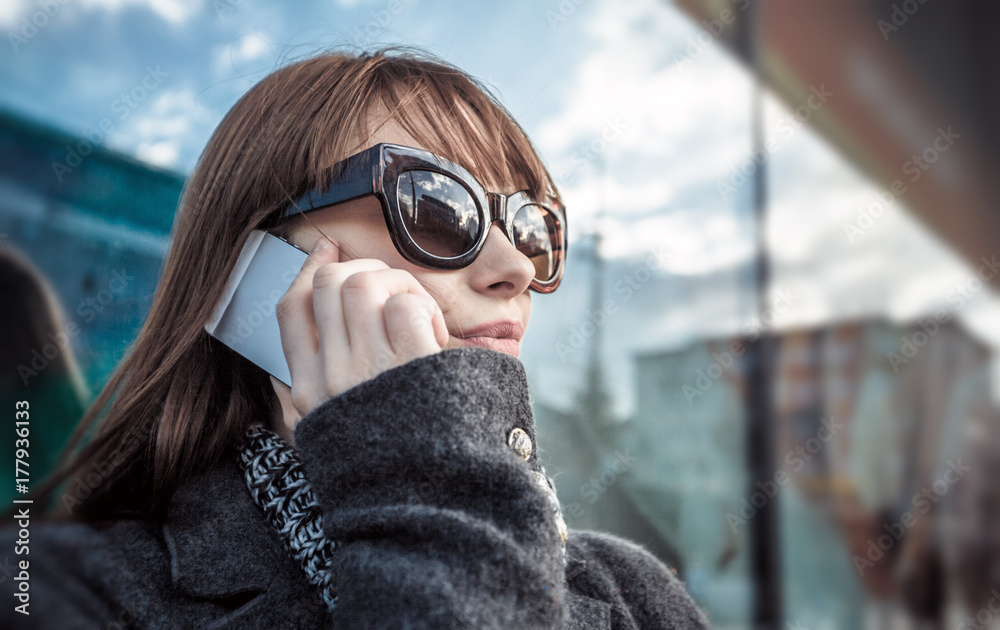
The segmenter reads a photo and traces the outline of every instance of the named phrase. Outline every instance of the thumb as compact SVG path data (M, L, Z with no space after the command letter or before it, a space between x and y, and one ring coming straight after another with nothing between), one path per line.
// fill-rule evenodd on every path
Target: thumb
M435 301L433 306L432 317L432 324L436 341L442 349L448 344L450 335L440 307Z
M301 419L301 415L292 402L290 387L278 380L273 376L269 376L271 384L279 401L282 414L283 426L290 432L294 432L295 427Z

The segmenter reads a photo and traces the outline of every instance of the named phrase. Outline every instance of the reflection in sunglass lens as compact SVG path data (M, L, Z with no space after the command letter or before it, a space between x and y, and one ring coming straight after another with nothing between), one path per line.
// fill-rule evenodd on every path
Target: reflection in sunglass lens
M429 171L414 170L402 173L397 180L397 197L404 224L414 242L426 252L441 257L457 257L472 250L479 238L482 222L479 209L472 195L464 186L449 176Z
M561 245L557 236L557 225L554 215L545 208L537 205L525 205L518 210L514 217L512 226L514 235L515 246L531 260L535 269L535 278L540 281L548 281L555 275L557 259Z

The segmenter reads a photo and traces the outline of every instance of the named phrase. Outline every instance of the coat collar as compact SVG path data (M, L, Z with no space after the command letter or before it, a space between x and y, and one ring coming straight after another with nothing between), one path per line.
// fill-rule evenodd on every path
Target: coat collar
M212 469L194 478L177 490L170 502L162 529L170 557L171 580L175 588L191 597L217 599L268 593L242 609L207 626L217 630L225 628L272 628L288 621L288 614L301 621L300 627L317 626L325 617L325 608L317 595L295 601L294 587L281 581L279 566L297 575L300 570L284 552L281 539L254 502L245 483L243 470L234 458L229 458ZM567 630L579 628L610 628L611 604L571 592L567 594ZM577 552L570 538L567 578L587 570L587 563Z
M229 458L208 471L194 478L177 490L168 507L163 533L171 558L171 580L179 590L196 597L227 597L243 593L266 591L274 576L276 568L284 560L281 539L252 499L244 481L243 472L234 458Z

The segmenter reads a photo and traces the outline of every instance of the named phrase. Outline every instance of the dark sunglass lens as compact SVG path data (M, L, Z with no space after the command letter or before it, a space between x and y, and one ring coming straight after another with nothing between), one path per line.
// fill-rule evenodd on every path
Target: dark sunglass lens
M474 247L480 234L482 219L474 198L464 186L449 176L434 172L417 170L405 172L399 176L397 186L397 199L405 226L412 240L423 250L433 255L446 258L456 257L471 251Z
M562 246L558 234L558 224L555 215L543 207L535 205L526 205L519 209L514 217L512 226L516 248L526 255L535 267L535 279L545 282L554 277Z

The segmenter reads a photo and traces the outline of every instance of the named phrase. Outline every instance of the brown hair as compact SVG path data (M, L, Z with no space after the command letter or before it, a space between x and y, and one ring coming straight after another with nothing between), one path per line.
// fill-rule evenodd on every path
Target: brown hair
M41 272L19 251L8 245L1 245L0 250L0 295L7 307L0 309L0 340L4 349L4 370L0 382L0 391L5 393L19 391L29 384L49 378L65 379L81 407L91 397L81 370L64 332L66 320L64 311L54 290ZM33 370L23 372L32 362L32 354L47 345L62 347L53 358L45 357L48 362L43 372L37 373Z
M186 480L233 453L249 423L273 416L278 404L266 374L209 336L203 329L251 230L276 228L280 213L292 200L330 179L332 165L348 156L372 126L394 119L428 150L467 167L480 181L509 183L539 196L559 197L552 180L525 133L506 110L480 83L460 70L424 53L396 48L358 55L330 52L279 69L254 86L230 110L214 132L185 188L173 228L172 242L148 318L129 351L82 420L63 455L69 461L48 479L40 493L49 499L62 482L77 482L96 471L105 480L87 497L65 493L60 517L87 519L127 513L158 518L174 490ZM95 436L77 454L68 456L92 429Z

